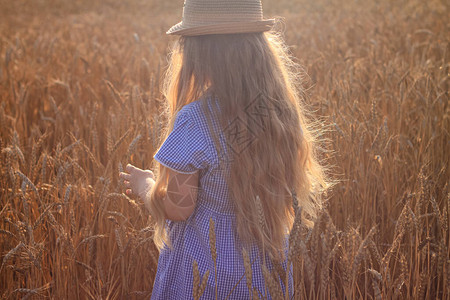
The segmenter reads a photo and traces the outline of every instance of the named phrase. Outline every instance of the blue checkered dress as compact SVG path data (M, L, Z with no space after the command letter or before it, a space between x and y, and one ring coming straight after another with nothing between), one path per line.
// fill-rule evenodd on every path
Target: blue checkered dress
M192 215L185 221L178 222L167 220L166 227L173 245L173 251L167 247L161 249L151 299L193 299L193 260L197 260L200 276L203 276L208 269L210 273L206 288L201 299L215 299L215 284L214 263L211 255L209 243L209 221L211 217L215 224L217 256L218 299L251 299L246 283L245 271L242 254L242 246L237 234L235 217L233 208L223 176L229 174L229 164L224 164L215 150L213 140L209 133L206 117L202 110L201 101L207 101L211 109L211 98L203 98L184 106L177 114L173 130L154 156L156 161L178 172L189 174L199 171L199 187L196 207ZM261 269L262 259L256 246L249 251L252 264L252 286L261 293L260 298L272 299L266 290ZM292 264L289 273L289 293L291 297L293 293ZM222 148L225 142L223 132L219 132ZM214 130L218 130L217 122L213 120ZM271 262L266 260L269 269L273 268ZM286 262L281 266L286 270ZM284 287L280 281L284 293Z

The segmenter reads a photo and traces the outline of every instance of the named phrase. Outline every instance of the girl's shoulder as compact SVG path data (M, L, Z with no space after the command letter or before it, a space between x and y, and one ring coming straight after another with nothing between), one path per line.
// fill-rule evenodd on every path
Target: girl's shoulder
M207 126L206 117L207 114L215 119L215 115L217 111L212 105L217 105L217 102L213 102L211 96L205 96L201 98L187 104L182 107L178 113L178 115L188 116L192 121L197 123L202 127ZM220 112L220 107L219 110Z
M212 105L215 104L217 105L217 102L213 102L213 97L210 95L205 95L200 98L185 105L184 105L180 111L182 110L186 110L195 111L202 110L207 106L211 111L212 109Z
M203 115L199 101L200 100L195 101L187 104L183 106L177 114L177 119L189 119L191 123L195 123L197 127L202 127L204 126L203 121Z
M175 117L174 129L175 128L179 125L179 124L187 121L194 124L198 127L198 126L202 127L203 125L203 119L199 100L197 100L190 103L184 105L177 113Z

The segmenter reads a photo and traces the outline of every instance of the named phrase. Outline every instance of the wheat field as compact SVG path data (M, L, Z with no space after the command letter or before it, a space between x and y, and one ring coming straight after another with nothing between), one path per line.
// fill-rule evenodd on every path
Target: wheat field
M0 296L4 299L149 299L156 270L158 253L152 242L148 215L142 203L125 195L117 174L129 162L143 168L154 168L153 155L160 143L161 130L167 121L161 114L164 99L159 91L167 61L168 44L174 40L163 33L181 18L182 0L158 1L154 0L60 1L54 0L16 1L0 0ZM283 16L285 24L280 27L292 52L307 74L303 80L306 102L324 126L323 160L333 166L333 177L340 181L329 194L329 200L312 231L298 225L293 231L291 252L294 265L295 299L450 299L449 220L449 129L449 4L444 0L375 0L280 0L263 2L266 17ZM277 272L267 272L268 287L272 295L280 295L280 287L274 284ZM201 288L196 281L192 289Z

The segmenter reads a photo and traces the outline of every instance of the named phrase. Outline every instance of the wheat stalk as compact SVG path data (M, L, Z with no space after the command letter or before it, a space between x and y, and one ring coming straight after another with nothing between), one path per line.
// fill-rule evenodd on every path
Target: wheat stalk
M209 240L211 256L212 256L214 262L214 266L215 274L214 272L215 280L215 297L217 300L218 294L218 288L217 259L216 239L215 229L214 224L214 222L212 218L210 218L209 223Z
M262 270L265 283L266 286L268 286L271 297L275 299L284 299L283 294L278 283L276 282L275 281L271 273L263 263L262 268Z
M375 270L371 269L367 270L373 275L372 278L372 286L374 290L375 295L375 299L380 300L382 299L382 294L379 285L380 282L382 282L382 277L380 273Z
M209 277L209 273L210 273L208 269L203 276L198 292L198 297L200 298L203 294L206 287L207 281Z
M200 276L198 268L198 264L196 260L193 260L193 298L196 300L197 300L200 298L199 291L200 280Z
M244 266L245 270L246 281L247 287L249 291L249 295L253 296L252 295L252 270L250 262L250 258L248 253L246 249L245 248L242 250Z
M20 243L15 246L17 247L15 247L9 251L8 252L3 258L2 264L0 268L0 272L2 270L4 265L8 262L9 259L13 256L20 250L25 246L22 242L18 242Z

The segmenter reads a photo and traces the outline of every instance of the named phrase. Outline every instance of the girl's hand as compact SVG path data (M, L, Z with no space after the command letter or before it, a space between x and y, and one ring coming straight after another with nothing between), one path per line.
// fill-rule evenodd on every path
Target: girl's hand
M123 181L127 189L125 194L129 195L133 194L139 196L145 203L145 197L147 192L152 188L155 183L153 171L149 170L143 170L136 167L130 164L129 163L126 167L127 174L126 172L120 172L119 176Z

